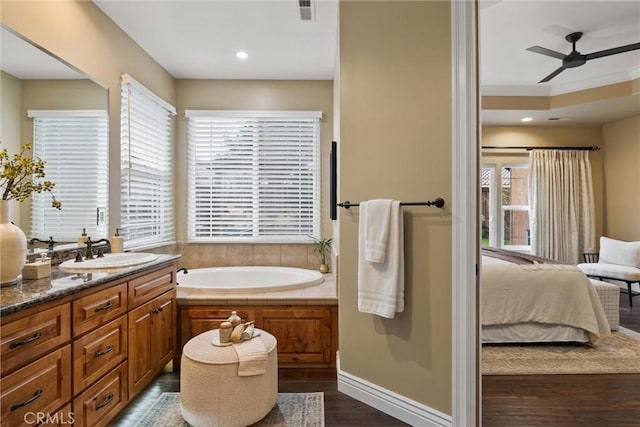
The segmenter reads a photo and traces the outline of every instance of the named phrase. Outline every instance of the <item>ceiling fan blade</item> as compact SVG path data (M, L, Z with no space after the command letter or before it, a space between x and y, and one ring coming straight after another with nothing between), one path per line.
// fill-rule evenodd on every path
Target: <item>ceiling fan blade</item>
M622 53L634 50L640 49L640 43L631 44L614 48L604 50L591 53L585 55L587 61L588 60L598 58L611 55Z
M565 54L555 51L539 46L533 46L526 49L527 50L532 52L541 54L559 59L563 59L567 56Z
M537 83L541 83L546 82L550 80L555 77L567 68L565 65L563 65L550 74L540 81Z

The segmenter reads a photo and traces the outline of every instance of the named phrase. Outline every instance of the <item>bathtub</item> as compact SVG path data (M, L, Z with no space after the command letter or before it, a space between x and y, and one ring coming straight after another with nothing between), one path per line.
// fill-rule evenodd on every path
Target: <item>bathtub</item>
M322 274L317 271L298 268L262 266L239 266L237 267L218 267L194 269L189 269L187 274L182 273L177 274L178 291L187 293L191 295L199 294L258 293L299 289L320 284L324 281Z

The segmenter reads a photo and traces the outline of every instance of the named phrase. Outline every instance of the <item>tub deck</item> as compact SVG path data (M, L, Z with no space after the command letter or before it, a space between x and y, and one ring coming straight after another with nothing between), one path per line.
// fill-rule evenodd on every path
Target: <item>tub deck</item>
M299 289L288 290L257 293L213 293L207 296L201 292L191 294L188 290L177 287L177 305L184 305L272 305L337 305L338 303L336 280L333 273L323 274L323 283Z

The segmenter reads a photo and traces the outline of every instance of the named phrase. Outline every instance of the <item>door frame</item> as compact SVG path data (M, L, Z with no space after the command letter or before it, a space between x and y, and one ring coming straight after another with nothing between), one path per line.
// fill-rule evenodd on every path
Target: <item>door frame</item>
M478 276L479 262L478 206L479 194L478 178L479 164L479 122L477 54L477 1L451 0L452 38L452 220L452 421L454 426L470 426L481 425L481 379L479 338L479 311L477 307L479 296Z

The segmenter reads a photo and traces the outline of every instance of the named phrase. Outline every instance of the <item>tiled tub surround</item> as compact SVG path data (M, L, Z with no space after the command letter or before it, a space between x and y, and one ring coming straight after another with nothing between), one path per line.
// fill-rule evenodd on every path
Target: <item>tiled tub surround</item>
M182 257L179 265L188 268L220 267L227 266L274 266L293 267L317 270L321 264L320 256L316 250L316 244L223 244L201 243L179 243L145 251L156 253L179 253ZM332 257L328 256L330 264Z

